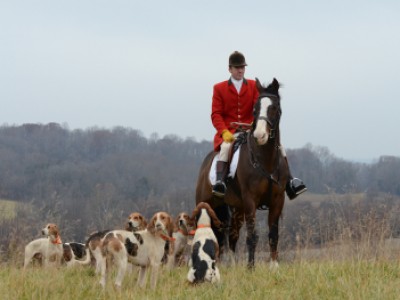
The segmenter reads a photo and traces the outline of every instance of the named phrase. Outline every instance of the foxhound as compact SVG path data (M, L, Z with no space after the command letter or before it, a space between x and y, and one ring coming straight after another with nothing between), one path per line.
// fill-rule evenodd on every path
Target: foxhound
M217 258L219 255L219 247L218 242L211 227L211 222L213 222L215 227L220 227L221 223L212 209L206 202L200 202L194 210L191 217L196 220L196 231L193 239L192 246L190 269L188 273L187 278L190 283L198 283L208 281L212 283L216 283L220 281L220 273L216 263Z
M48 223L42 230L42 234L46 236L45 238L40 238L32 241L26 245L25 249L24 268L28 266L34 256L39 256L42 258L43 266L45 267L49 266L49 261L54 261L56 265L60 265L63 254L63 247L58 228L56 224Z
M115 282L115 287L120 288L129 262L140 267L138 282L139 287L145 287L146 283L146 274L149 268L151 268L151 288L155 289L157 281L158 272L164 253L165 246L167 241L173 242L172 234L173 228L173 223L170 216L165 212L158 212L152 218L148 225L146 230L134 232L123 230L116 230L108 232L101 241L101 251L102 255L101 268L101 278L100 283L104 288L106 284L106 278L107 258L112 258L117 268L117 274Z

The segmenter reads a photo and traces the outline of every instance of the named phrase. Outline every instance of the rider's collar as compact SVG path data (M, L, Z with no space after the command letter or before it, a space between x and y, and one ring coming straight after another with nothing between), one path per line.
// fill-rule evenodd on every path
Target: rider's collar
M228 81L228 85L229 85L233 84L233 80L234 81L241 82L234 79L231 77L230 77ZM243 83L247 85L247 81L244 77L243 79Z

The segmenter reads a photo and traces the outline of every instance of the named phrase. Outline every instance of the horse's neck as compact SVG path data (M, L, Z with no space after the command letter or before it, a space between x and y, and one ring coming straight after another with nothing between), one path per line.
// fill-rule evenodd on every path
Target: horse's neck
M272 173L276 169L278 159L281 152L279 148L280 144L280 138L279 129L277 129L274 138L269 138L268 142L264 145L258 146L254 141L252 146L254 150L255 157L262 166L268 171Z

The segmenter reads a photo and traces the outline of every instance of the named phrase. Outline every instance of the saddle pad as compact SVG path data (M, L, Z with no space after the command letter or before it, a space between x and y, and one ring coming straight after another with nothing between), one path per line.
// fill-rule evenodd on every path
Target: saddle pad
M234 178L234 177L236 173L239 157L240 150L240 146L235 152L232 158L232 160L230 164L230 167L228 177ZM215 155L212 162L209 175L209 179L212 186L213 185L216 183L216 164L218 157L218 155Z

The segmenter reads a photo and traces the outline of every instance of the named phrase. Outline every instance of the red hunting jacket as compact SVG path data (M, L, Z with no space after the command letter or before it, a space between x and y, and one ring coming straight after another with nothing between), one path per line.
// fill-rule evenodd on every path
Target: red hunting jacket
M223 140L221 135L223 130L227 129L234 134L236 128L232 128L231 122L252 123L253 119L253 107L258 98L259 94L254 80L249 80L243 79L243 83L239 94L230 79L229 80L218 83L214 85L212 103L212 110L211 117L213 125L217 131L214 138L214 150L219 152L219 148Z

